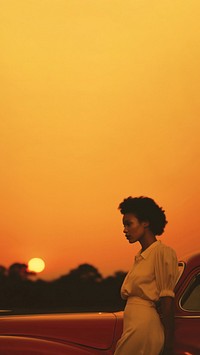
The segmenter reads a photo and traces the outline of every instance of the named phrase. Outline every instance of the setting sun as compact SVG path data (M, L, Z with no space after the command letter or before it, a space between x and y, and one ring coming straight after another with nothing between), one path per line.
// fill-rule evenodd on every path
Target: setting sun
M30 259L28 263L28 267L29 271L33 271L34 272L39 273L43 271L45 267L45 262L40 258L34 258Z

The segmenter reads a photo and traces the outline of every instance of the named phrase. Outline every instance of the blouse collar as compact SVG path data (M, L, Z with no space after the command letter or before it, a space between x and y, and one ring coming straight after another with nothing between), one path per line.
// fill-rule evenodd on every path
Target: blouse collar
M142 252L142 249L136 254L135 259L137 261L141 260L141 258L146 259L154 248L158 246L161 242L162 241L158 240L154 242L149 246L149 247Z

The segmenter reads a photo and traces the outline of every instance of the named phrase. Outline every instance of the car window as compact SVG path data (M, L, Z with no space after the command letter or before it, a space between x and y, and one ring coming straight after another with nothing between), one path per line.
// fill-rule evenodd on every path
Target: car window
M176 283L177 284L182 275L185 268L185 263L181 261L178 263L178 275Z
M181 306L184 310L191 311L200 311L200 273L194 277L189 285L186 290L181 300Z

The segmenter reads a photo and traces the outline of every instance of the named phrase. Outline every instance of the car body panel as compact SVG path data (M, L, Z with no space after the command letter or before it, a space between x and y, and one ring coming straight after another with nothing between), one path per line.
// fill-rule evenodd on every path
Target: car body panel
M187 289L196 275L200 274L200 254L197 253L189 256L183 260L185 265L184 270L179 281L176 286L175 291L176 294L175 301L175 354L179 355L185 354L200 355L200 309L193 311L184 309L181 305L181 301ZM200 297L199 302L200 304Z
M80 314L63 314L41 315L33 315L1 317L0 328L0 334L10 336L13 334L16 336L25 336L31 338L38 338L46 340L50 339L51 341L75 344L80 344L86 347L90 347L96 349L109 349L112 345L115 332L116 320L116 316L111 313L94 313L88 314L82 313Z
M64 344L55 342L55 341L32 338L20 336L21 337L11 336L0 336L0 354L3 355L67 355L98 355L99 351L97 352L93 349L89 349L81 347L68 344Z
M176 318L175 321L175 354L177 355L182 354L180 355L186 354L199 355L200 353L200 319L198 318Z

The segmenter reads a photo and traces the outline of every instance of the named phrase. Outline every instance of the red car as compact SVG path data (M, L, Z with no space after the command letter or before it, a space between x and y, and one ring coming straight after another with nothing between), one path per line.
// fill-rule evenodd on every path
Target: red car
M88 355L113 354L116 343L122 333L123 312L118 312L114 313L98 313L64 314L32 315L5 315L3 312L0 318L0 354L4 355ZM176 294L175 303L175 355L200 355L200 254L196 254L179 262L180 270L180 276L175 289Z

